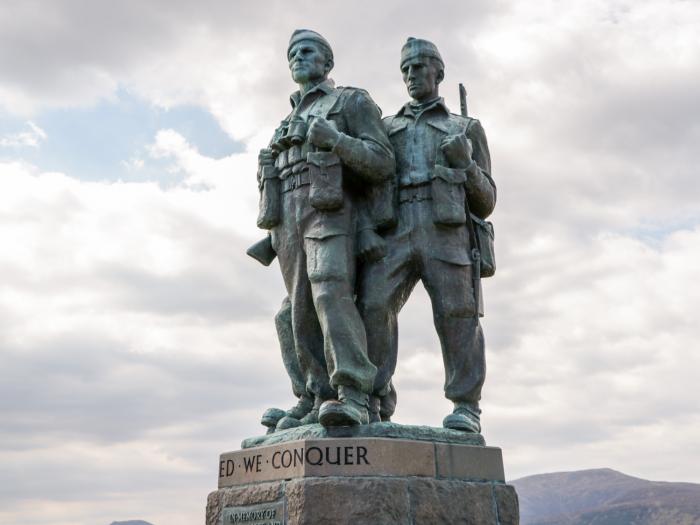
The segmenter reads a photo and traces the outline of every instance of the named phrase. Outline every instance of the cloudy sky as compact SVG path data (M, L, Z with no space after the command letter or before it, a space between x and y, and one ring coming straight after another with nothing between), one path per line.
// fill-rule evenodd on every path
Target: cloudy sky
M262 233L256 229L255 156L288 109L288 95L293 89L285 59L288 36L297 26L320 30L334 46L336 83L366 88L387 115L407 100L398 67L399 50L408 35L431 39L439 46L448 67L442 93L457 112L457 82L468 84L470 112L481 119L489 137L499 201L494 216L499 270L485 285L488 374L483 403L484 436L489 444L502 447L509 479L536 473L608 466L646 479L700 481L700 346L700 185L698 181L700 130L700 4L692 0L478 1L382 1L328 2L259 0L252 2L5 0L0 4L0 510L2 525L106 525L115 519L142 518L159 525L202 523L206 494L215 488L218 453L238 448L241 439L262 433L257 419L266 407L293 404L274 333L273 316L284 294L278 267L263 268L243 253ZM438 425L451 408L442 395L443 369L426 293L417 289L401 316L398 422Z

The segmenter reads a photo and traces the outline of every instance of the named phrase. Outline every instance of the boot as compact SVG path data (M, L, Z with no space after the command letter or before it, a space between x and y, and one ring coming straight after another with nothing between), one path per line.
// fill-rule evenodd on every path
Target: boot
M452 414L445 417L443 421L443 427L470 433L481 433L480 416L480 409L468 403L455 403L455 408Z
M380 413L381 403L381 397L374 395L370 395L368 399L368 404L369 406L368 411L369 423L374 423L381 422L382 418Z
M261 420L261 424L267 428L267 434L270 434L274 432L279 420L283 418L287 414L284 410L277 408L269 408L263 413Z
M297 419L301 419L305 416L313 409L314 403L313 399L308 396L304 395L299 398L299 400L295 406L286 411L286 416L292 417Z
M380 417L382 422L391 422L391 418L394 414L397 402L397 393L392 381L390 383L388 392L384 395L380 397Z
M291 410L287 412L287 415L279 420L276 427L276 430L282 430L299 426L319 423L318 422L318 417L319 411L322 401L320 398L316 397L312 403L309 397L310 406L306 412L299 417L295 417L291 414Z
M338 388L338 400L329 400L324 402L321 406L319 412L319 422L325 427L346 426L350 426L369 423L368 406L368 395L359 391L353 387L341 385Z
M264 413L261 419L261 423L268 428L268 434L272 433L276 430L280 420L286 417L291 417L295 419L301 419L313 408L313 400L308 396L302 395L295 406L286 411L276 408L267 409Z

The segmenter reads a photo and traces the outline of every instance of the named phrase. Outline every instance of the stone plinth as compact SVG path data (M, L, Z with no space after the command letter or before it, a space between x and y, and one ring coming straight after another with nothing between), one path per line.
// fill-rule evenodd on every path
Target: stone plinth
M242 524L247 525L318 525L322 524L355 525L438 525L442 524L513 525L518 524L518 505L515 489L505 484L501 452L499 448L464 444L370 437L314 437L291 441L275 440L275 444L259 446L222 454L218 465L219 489L208 496L206 525Z
M492 482L474 482L415 477L381 477L375 476L345 477L328 476L241 485L218 490L209 495L206 516L206 525L240 524L245 525L497 525L518 525L518 500L513 486Z

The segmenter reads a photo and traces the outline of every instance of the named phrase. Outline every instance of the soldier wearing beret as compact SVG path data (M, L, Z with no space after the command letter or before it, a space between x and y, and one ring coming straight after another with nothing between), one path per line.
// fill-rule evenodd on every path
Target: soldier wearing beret
M390 178L395 168L393 153L381 120L380 111L366 92L356 88L336 87L328 75L334 65L331 45L319 34L309 30L297 30L292 34L287 53L291 74L300 89L291 95L292 110L276 131L269 147L261 151L259 157L259 177L261 193L261 214L258 225L271 231L272 246L278 257L289 299L294 346L306 391L300 398L303 406L293 414L281 419L277 427L319 422L327 426L368 423L368 395L373 391L376 368L368 358L365 330L354 299L356 260L356 213L375 186Z
M417 282L422 281L431 299L435 327L440 340L445 370L445 396L454 403L454 411L443 420L444 427L470 432L480 432L480 397L485 375L484 340L478 314L480 307L476 298L472 269L469 211L482 219L488 216L495 206L496 188L490 173L490 159L485 133L479 121L450 113L439 93L439 85L444 77L444 63L436 46L429 41L409 38L401 51L401 73L411 99L395 115L385 119L384 124L395 153L397 173L393 182L398 212L398 225L381 233L386 243L386 257L363 266L358 289L359 307L366 326L369 354L378 369L371 404L372 419L378 420L380 401L386 400L397 359L397 315ZM386 403L382 403L382 412L386 412Z

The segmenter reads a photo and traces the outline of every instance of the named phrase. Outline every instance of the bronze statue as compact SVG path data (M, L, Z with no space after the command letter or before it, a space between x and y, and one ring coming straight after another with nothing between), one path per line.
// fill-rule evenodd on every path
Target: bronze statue
M395 165L392 150L381 121L380 111L366 92L356 88L336 87L328 75L334 64L331 46L320 34L309 30L297 30L292 34L287 53L291 74L300 89L291 95L292 111L276 130L268 148L260 151L258 176L261 190L261 204L258 225L271 231L271 247L278 258L288 295L294 355L291 359L302 375L305 391L299 395L300 402L294 410L269 414L268 424L279 418L277 428L320 422L326 427L368 423L368 395L373 391L376 368L368 358L365 330L354 299L356 266L356 217L359 209L366 209L373 221L390 205L378 203L373 188L392 177Z
M267 266L277 255L288 293L275 320L284 362L298 403L289 410L269 409L261 421L271 431L320 422L325 426L344 426L391 420L397 397L391 381L398 357L398 315L418 280L422 281L431 298L434 322L441 344L445 369L445 396L454 403L454 410L442 421L445 428L480 433L480 399L485 373L484 340L478 316L482 313L480 278L493 274L492 226L484 220L494 209L496 197L485 133L479 121L466 115L466 98L462 98L462 116L450 113L438 91L444 76L444 62L434 43L410 37L401 50L401 71L411 99L395 115L380 121L380 112L366 92L355 88L336 88L328 75L334 64L330 44L315 31L296 30L289 41L288 55L290 71L300 90L291 95L292 111L276 130L269 147L260 151L258 177L261 194L259 225L272 233L248 252Z
M378 368L371 404L376 412L380 403L390 393L390 381L395 369L398 351L397 316L418 280L422 281L430 296L435 327L440 340L445 368L445 396L454 403L454 412L443 419L443 427L476 433L480 432L480 397L485 374L484 340L479 321L480 259L473 221L481 221L493 211L496 199L496 188L490 173L490 158L485 134L478 120L450 113L439 93L439 86L444 77L444 63L436 46L425 40L409 38L401 51L401 71L411 100L394 115L385 119L384 123L395 153L396 163L395 179L390 182L398 208L397 225L381 232L386 245L384 258L363 264L359 278L358 303L366 328L369 356Z
M446 66L435 44L410 37L401 50L400 69L411 99L394 115L382 120L380 110L363 89L336 87L328 76L334 64L330 44L316 32L299 29L292 34L287 52L291 76L300 89L291 95L292 110L276 129L268 147L259 152L258 180L260 195L258 225L269 233L247 251L265 266L278 258L287 294L275 319L282 357L298 404L288 410L268 409L262 419L268 434L244 439L240 451L223 453L219 461L219 489L207 498L207 524L238 521L247 517L298 524L335 523L518 523L518 495L505 482L501 450L486 446L481 430L479 403L485 376L485 348L481 325L481 279L494 274L493 227L486 219L495 208L496 194L485 133L479 121L467 115L466 92L460 83L461 115L451 113L439 93ZM445 371L445 396L455 404L440 428L391 422L397 399L392 379L398 359L398 315L419 280L430 295L434 325L439 337Z

